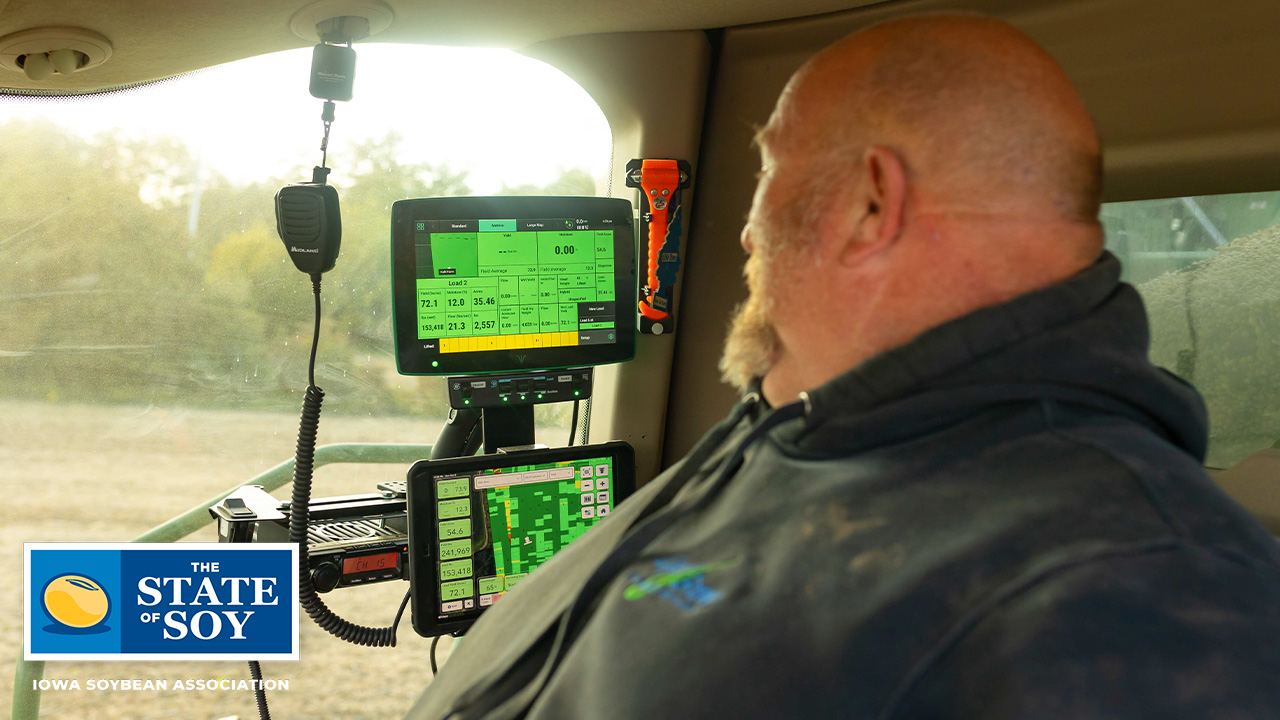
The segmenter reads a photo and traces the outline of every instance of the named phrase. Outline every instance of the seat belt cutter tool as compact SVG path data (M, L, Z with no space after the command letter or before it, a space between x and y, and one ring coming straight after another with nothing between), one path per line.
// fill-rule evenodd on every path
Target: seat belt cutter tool
M627 186L640 189L639 238L647 238L647 272L641 275L638 309L639 315L638 329L643 334L661 334L675 331L674 295L680 267L682 204L682 190L690 186L691 173L688 161L667 159L634 159L627 163Z

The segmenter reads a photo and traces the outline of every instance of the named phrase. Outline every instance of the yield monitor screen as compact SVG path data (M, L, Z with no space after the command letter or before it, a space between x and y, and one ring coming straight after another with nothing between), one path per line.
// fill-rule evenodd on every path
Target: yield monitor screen
M634 454L628 443L616 442L598 445L420 462L411 467L408 478L409 529L412 620L415 631L426 637L465 630L477 617L551 557L603 519L634 490Z
M402 374L438 374L505 371L594 365L628 360L634 355L636 284L631 204L622 199L547 197L460 197L401 200L392 209L393 293L398 368Z

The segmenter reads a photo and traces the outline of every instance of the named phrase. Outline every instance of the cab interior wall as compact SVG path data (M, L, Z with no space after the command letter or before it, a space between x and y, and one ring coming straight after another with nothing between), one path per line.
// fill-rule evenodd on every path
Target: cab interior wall
M710 50L706 34L698 30L660 33L629 33L581 36L539 43L520 52L551 64L575 79L598 103L609 122L613 137L611 192L616 197L634 198L634 190L626 187L625 166L630 158L680 158L693 162L693 186L686 193L684 203L690 203L697 187L699 150ZM638 338L635 359L625 364L598 367L591 419L591 437L624 440L635 448L638 483L643 484L659 472L675 337L650 335ZM653 72L653 59L661 58L662 72ZM682 230L687 238L689 215L684 214Z
M1091 109L1102 136L1106 154L1104 200L1113 201L1280 189L1280 105L1271 89L1280 75L1280 46L1274 42L1280 7L1272 0L1239 0L1228 4L1178 0L1154 3L1143 0L1068 0L1030 3L1005 0L924 0L893 3L804 19L726 29L711 84L700 161L701 180L686 261L686 282L681 297L682 326L676 340L663 465L674 463L736 400L736 391L720 382L717 363L731 310L745 297L738 235L754 190L758 159L750 144L754 129L765 122L787 78L811 55L848 33L886 19L918 12L977 11L1003 18L1028 32L1061 62Z

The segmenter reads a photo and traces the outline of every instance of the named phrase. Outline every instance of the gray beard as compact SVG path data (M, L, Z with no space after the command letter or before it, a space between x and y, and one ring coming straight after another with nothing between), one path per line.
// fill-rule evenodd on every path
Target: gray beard
M760 289L763 264L754 254L748 261L744 270L750 291L749 297L736 308L719 365L724 381L744 392L755 378L762 378L775 364L781 345L779 338L770 317L769 309L771 304Z

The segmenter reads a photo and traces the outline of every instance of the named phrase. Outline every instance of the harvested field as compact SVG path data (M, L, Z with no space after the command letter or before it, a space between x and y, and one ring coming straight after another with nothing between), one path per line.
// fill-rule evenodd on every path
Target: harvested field
M20 658L22 637L22 543L44 541L127 541L172 516L291 457L297 423L294 413L218 411L132 407L98 407L48 403L0 401L0 490L6 501L0 508L0 569L12 580L0 595L0 658ZM302 614L299 663L263 663L265 677L289 680L289 690L268 693L274 718L399 718L431 679L427 641L411 631L406 611L396 648L363 648L344 643L322 632ZM237 716L245 720L257 717L252 693L243 691L45 691L41 717L73 720L173 718L208 720ZM52 662L46 666L45 678L106 679L248 679L248 667L240 662L164 663ZM433 442L441 423L412 420L331 416L321 422L320 442ZM395 582L326 594L327 603L346 618L365 625L389 625L408 583ZM404 478L405 466L347 465L320 469L314 486L317 496L373 491L376 481ZM11 697L14 664L10 659L0 666L0 697ZM189 540L216 541L212 525ZM451 638L440 642L441 659L451 648ZM286 497L288 485L274 494Z

